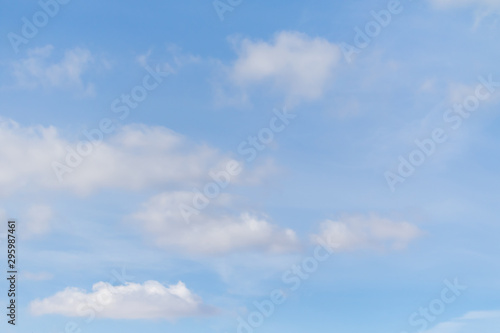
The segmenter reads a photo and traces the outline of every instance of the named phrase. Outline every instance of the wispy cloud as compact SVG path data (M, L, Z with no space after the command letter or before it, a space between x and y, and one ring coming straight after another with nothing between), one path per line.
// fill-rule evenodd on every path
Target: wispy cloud
M323 243L337 251L350 251L362 249L396 250L405 248L409 243L424 233L416 226L408 222L397 222L386 218L382 218L375 215L365 216L346 216L337 221L328 220L322 223L320 229L320 233L316 234L311 237L314 243Z
M94 61L94 57L89 50L82 48L76 48L65 51L62 59L57 59L54 55L54 48L51 44L47 46L28 50L26 57L13 62L11 66L12 74L15 80L14 87L22 89L34 89L40 87L47 89L71 89L84 96L90 96L95 95L94 86L84 80L84 75Z
M491 311L474 311L467 313L463 316L446 322L439 323L434 327L422 333L475 333L479 332L484 333L496 333L500 324L500 311L496 310Z

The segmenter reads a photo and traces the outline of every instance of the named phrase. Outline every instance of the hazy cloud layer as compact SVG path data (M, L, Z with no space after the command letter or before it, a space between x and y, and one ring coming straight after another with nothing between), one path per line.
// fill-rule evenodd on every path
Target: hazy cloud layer
M407 222L397 222L387 219L372 215L370 216L350 216L344 217L337 221L328 220L322 223L320 227L320 233L312 236L313 242L318 243L322 242L326 244L337 251L351 251L361 249L369 249L396 250L405 248L409 243L424 233L416 226Z

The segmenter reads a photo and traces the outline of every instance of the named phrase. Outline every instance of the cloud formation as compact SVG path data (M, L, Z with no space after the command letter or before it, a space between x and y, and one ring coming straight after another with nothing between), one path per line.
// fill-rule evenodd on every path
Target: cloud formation
M204 304L201 298L192 292L181 282L167 287L156 281L147 281L142 284L130 283L119 286L115 286L101 281L93 285L91 292L76 288L68 288L45 299L38 299L30 303L30 312L36 316L55 314L71 317L91 317L115 319L162 319L173 320L185 317L207 316L215 313L215 309Z
M217 169L229 160L229 157L204 144L197 144L177 133L161 126L131 125L120 127L104 138L91 133L82 135L82 141L72 142L63 138L55 127L33 126L24 127L11 120L0 118L0 141L10 143L0 146L0 196L25 188L64 189L81 194L88 194L101 188L115 188L133 190L170 185L195 186L208 177L208 172L213 168ZM81 152L89 150L88 155L77 154L81 143ZM64 165L70 169L62 169L53 165ZM92 142L92 145L84 144Z
M289 229L282 229L262 219L245 212L238 215L230 215L226 213L226 209L232 201L231 196L222 195L211 203L216 209L202 210L191 216L188 223L182 214L188 211L187 207L192 205L195 194L191 192L165 192L153 197L144 204L142 210L132 215L131 219L143 230L147 232L148 237L152 239L157 246L167 249L174 249L192 254L216 255L238 251L244 251L253 250L277 253L291 251L298 248L298 241L294 232Z
M92 84L84 82L83 76L95 59L89 50L81 48L77 48L66 50L63 57L59 61L55 60L53 54L54 48L51 44L47 46L28 50L27 57L15 61L12 65L12 72L15 79L17 88L32 89L39 87L48 88L68 89L69 88L74 89L83 95L94 95L94 89Z
M396 250L405 248L410 242L423 234L421 230L413 224L406 222L398 222L372 215L367 217L363 216L348 216L336 221L327 220L320 225L320 233L312 236L312 241L317 244L324 243L336 251L351 251L361 249L383 249Z
M268 83L273 88L283 93L290 99L294 101L300 99L316 99L321 97L333 75L333 71L341 59L341 53L339 47L323 38L314 38L302 33L291 31L284 31L276 34L271 42L259 41L253 41L249 39L245 39L235 42L235 47L238 57L230 71L230 77L233 82L242 87L247 87Z

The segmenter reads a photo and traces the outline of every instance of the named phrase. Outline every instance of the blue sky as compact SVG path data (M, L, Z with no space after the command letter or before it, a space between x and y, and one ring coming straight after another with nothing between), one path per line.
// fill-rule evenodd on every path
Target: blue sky
M494 0L310 1L151 1L146 4L128 1L2 1L0 52L0 220L18 220L18 286L16 327L1 321L4 332L232 332L453 333L498 332L500 321L498 253L498 170L500 79L498 37L500 5ZM4 249L7 229L0 231ZM8 304L5 291L1 303Z

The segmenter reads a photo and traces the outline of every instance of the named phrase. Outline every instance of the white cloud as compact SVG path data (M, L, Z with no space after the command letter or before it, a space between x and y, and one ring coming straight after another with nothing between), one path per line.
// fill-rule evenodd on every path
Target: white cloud
M230 70L230 80L243 88L255 85L260 85L265 82L270 84L273 88L282 92L293 102L302 99L316 99L321 97L332 77L334 70L341 58L341 53L338 46L322 38L313 38L302 33L285 31L276 34L272 42L256 41L245 39L235 42L235 47L238 54L238 58Z
M76 193L85 194L103 188L139 189L170 185L194 186L209 178L208 173L211 169L220 170L230 158L220 153L215 149L203 144L196 144L181 135L163 127L140 125L131 125L118 128L114 133L108 134L98 146L94 145L90 154L82 158L80 164L67 164L76 161L68 151L77 150L77 143L62 139L55 127L32 126L24 127L13 121L0 119L0 141L9 143L0 146L0 195L5 195L22 188L67 189ZM71 167L71 172L58 172L64 181L60 182L52 166L54 161ZM82 134L82 140L88 142Z
M228 195L222 195L210 202L211 209L200 210L198 215L191 215L189 222L185 220L181 211L182 207L193 206L194 193L188 192L166 192L153 197L143 205L143 210L130 216L140 229L147 232L147 237L152 239L157 246L167 249L175 249L193 254L214 255L238 251L255 250L281 253L297 249L298 243L295 233L289 229L281 229L263 219L245 213L235 216L227 215L225 207L231 206L233 198Z
M434 327L422 333L475 333L479 332L484 333L497 333L500 326L500 311L474 311L468 313L461 317L447 322L440 323Z
M142 284L130 283L118 287L101 281L93 285L92 292L88 292L77 288L68 288L49 297L41 300L37 299L30 304L31 313L37 316L51 314L57 314L70 317L87 317L93 314L98 318L121 319L163 319L172 320L184 317L206 316L214 313L215 309L204 304L199 296L194 294L181 282L167 287L156 281L147 281Z
M405 248L410 242L423 234L418 227L407 222L395 222L391 220L371 215L367 217L361 216L348 216L343 218L339 221L334 221L328 220L322 223L320 228L321 230L320 234L311 236L313 243L318 243L323 242L337 251L349 251L361 249L390 249L395 250Z
M51 44L44 47L28 50L28 56L13 63L12 66L13 75L16 81L16 86L20 88L29 89L33 89L39 87L48 88L73 89L84 95L94 95L94 89L92 84L84 82L83 77L84 73L88 70L89 66L95 60L89 50L80 48L76 48L65 51L64 56L59 61L54 60L53 53L54 48Z

